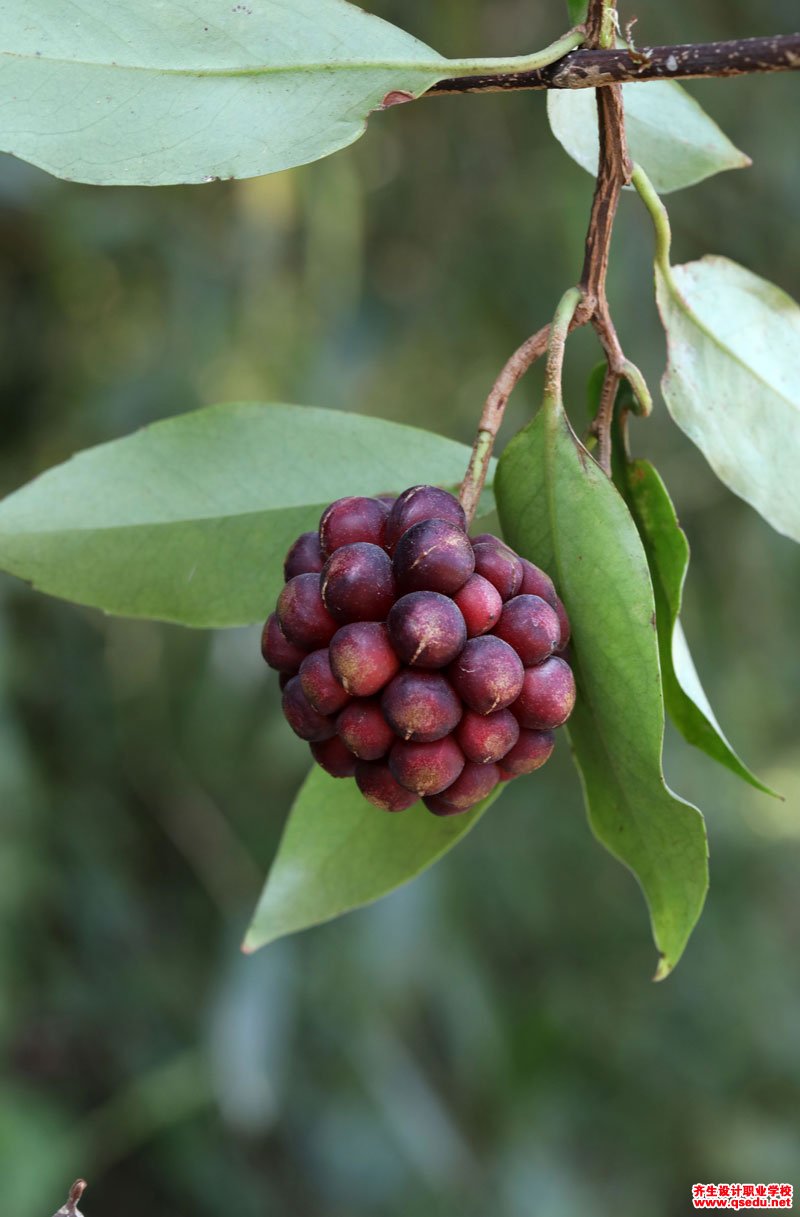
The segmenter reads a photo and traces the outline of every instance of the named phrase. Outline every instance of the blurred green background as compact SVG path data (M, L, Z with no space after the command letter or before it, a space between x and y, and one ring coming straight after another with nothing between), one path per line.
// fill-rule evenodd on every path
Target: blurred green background
M795 550L718 483L659 407L651 422L634 425L634 450L654 457L670 485L694 551L684 622L722 725L760 774L788 796L783 805L758 795L669 735L666 762L669 780L708 813L713 885L704 917L676 974L657 987L645 908L632 878L591 839L565 746L542 774L517 785L452 856L381 905L244 958L237 949L308 754L280 720L276 684L258 659L258 629L208 634L115 619L35 595L11 578L0 578L0 984L0 1170L6 1211L16 1217L49 1217L78 1173L90 1179L86 1217L295 1214L310 1217L574 1217L671 1217L689 1212L690 1184L707 1180L800 1181L797 1120L800 1107L800 861L797 610L800 576ZM509 351L550 316L560 292L578 276L592 184L549 137L543 94L435 99L374 118L363 142L325 162L261 180L190 188L106 190L62 183L6 157L0 164L0 490L4 494L73 451L202 404L231 399L285 400L359 411L430 427L469 442L486 389ZM715 251L733 257L800 298L798 117L800 77L786 75L689 86L756 164L670 198L677 261ZM452 55L506 53L541 46L565 26L560 6L519 0L376 0L370 7ZM610 290L622 342L656 387L665 356L651 293L651 230L642 206L627 196L620 212ZM796 0L641 5L637 40L675 42L788 31L796 24ZM568 347L567 397L581 422L586 376L598 356L591 335L578 333ZM505 436L529 416L540 392L540 370L519 388Z

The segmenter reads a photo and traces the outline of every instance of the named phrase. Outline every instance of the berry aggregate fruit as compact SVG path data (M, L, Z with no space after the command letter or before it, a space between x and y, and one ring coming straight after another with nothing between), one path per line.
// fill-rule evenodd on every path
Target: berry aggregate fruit
M285 585L261 635L262 658L279 674L285 717L295 733L309 744L314 761L335 778L353 778L367 801L388 812L402 812L421 799L434 816L458 815L479 804L501 783L540 769L553 751L556 729L567 720L575 702L575 681L564 653L571 636L566 611L549 576L490 533L469 539L464 511L455 496L434 486L415 486L396 496L352 496L333 502L323 513L318 531L303 533L291 546L284 564Z

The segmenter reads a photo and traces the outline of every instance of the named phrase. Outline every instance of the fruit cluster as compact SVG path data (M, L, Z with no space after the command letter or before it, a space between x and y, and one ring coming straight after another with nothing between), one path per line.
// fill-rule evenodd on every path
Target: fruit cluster
M394 498L349 497L335 501L323 513L318 532L303 533L289 550L284 567L286 583L261 635L264 660L281 674L284 714L297 735L309 742L314 759L333 777L354 777L365 799L390 812L403 811L421 797L430 811L443 817L464 812L489 795L499 782L539 769L554 748L554 730L567 720L575 701L573 673L562 655L571 634L567 616L549 577L491 534L469 538L464 513L455 497L433 486L416 486Z

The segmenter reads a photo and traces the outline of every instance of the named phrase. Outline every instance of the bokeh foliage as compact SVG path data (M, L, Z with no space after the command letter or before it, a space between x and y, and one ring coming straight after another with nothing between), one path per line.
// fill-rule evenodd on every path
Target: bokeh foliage
M7 1209L18 1217L48 1217L79 1172L90 1178L86 1216L294 1212L312 1217L517 1214L673 1217L697 1179L792 1178L800 1078L795 928L800 924L796 632L800 581L794 549L722 487L658 405L653 420L633 426L634 451L657 460L694 549L684 619L703 680L729 737L787 803L761 797L670 737L666 773L709 814L713 886L702 922L679 969L665 985L650 986L651 947L636 885L591 839L567 756L505 796L454 854L418 882L374 909L242 959L237 946L308 755L279 719L275 683L261 667L253 630L207 634L110 619L34 595L9 578L0 581L0 807L3 819L0 1157ZM0 490L4 493L78 449L214 400L284 400L363 411L469 440L482 397L508 351L546 319L578 268L592 182L551 140L541 95L438 99L383 114L356 148L288 175L197 188L108 190L64 184L8 159L0 167ZM721 252L800 297L800 270L786 255L800 194L800 167L787 150L798 80L791 75L689 86L755 166L670 198L677 260ZM475 0L382 2L371 7L451 56L535 48L562 31L557 7ZM610 291L624 345L656 385L665 354L652 299L650 221L635 198L623 200ZM791 29L795 6L680 2L641 9L638 37L655 43ZM579 422L595 348L583 332L568 347L567 404ZM511 406L508 434L530 416L541 382L534 374Z

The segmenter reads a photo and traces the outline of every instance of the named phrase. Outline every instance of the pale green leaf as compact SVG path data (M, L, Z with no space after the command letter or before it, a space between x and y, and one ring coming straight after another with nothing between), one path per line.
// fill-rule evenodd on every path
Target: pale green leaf
M697 183L720 171L749 166L751 160L737 149L697 102L673 80L622 85L625 108L627 140L631 158L643 166L659 193L666 193ZM590 173L596 174L598 162L598 131L595 89L549 90L547 101L551 129L568 154Z
M379 899L417 876L462 839L502 791L502 786L474 810L458 816L442 818L430 814L420 802L401 814L391 814L375 808L362 797L354 781L331 778L316 766L307 778L294 803L243 948L250 952L280 937L316 925Z
M363 133L371 112L416 97L439 80L453 75L539 67L554 61L580 42L580 35L570 35L535 55L508 60L447 60L409 34L343 0L195 0L190 5L182 0L0 0L0 147L63 178L98 184L158 184L199 182L258 175L309 162L349 145Z
M733 491L753 506L778 531L800 542L800 496L797 479L800 460L800 308L785 292L725 258L710 257L670 269L663 259L656 264L657 299L668 342L668 367L661 384L664 398L675 421L703 453L717 476Z
M0 502L0 568L31 582L39 590L124 616L156 618L194 626L236 626L263 620L273 606L282 583L282 561L297 534L316 527L324 507L339 496L400 491L421 481L456 486L470 457L468 447L432 433L361 415L298 406L245 403L213 406L157 423L125 438L90 449L49 471Z
M685 739L760 791L773 794L744 764L730 745L717 721L702 686L679 620L684 584L689 562L689 546L665 486L656 470L646 460L634 460L624 466L625 492L640 533L649 565L655 594L659 646L666 708L672 720Z
M700 812L673 794L664 783L662 765L664 718L652 587L641 541L623 499L572 433L563 410L549 404L507 448L500 461L495 487L504 535L517 550L550 572L566 605L573 627L573 660L579 697L568 727L583 784L591 826L599 840L635 873L649 905L654 938L661 957L656 976L666 976L679 958L701 910L707 886L706 839Z

